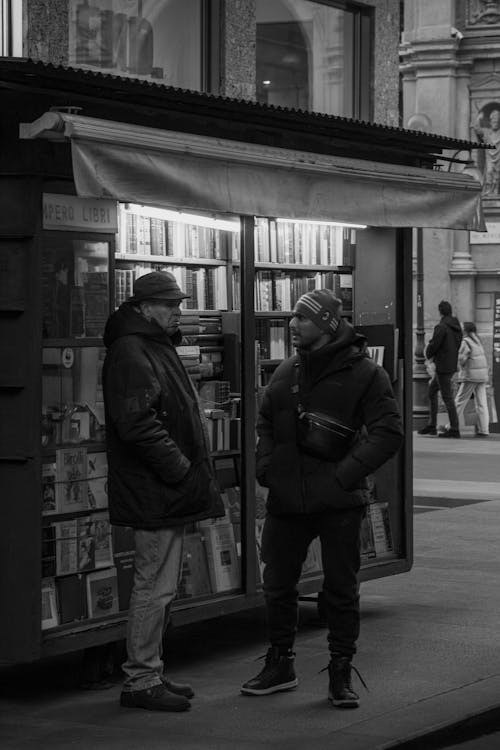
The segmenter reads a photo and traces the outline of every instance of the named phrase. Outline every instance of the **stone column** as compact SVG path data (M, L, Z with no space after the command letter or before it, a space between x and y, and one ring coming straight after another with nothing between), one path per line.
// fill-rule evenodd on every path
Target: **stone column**
M256 0L221 0L221 26L220 33L221 45L219 93L223 96L256 101Z

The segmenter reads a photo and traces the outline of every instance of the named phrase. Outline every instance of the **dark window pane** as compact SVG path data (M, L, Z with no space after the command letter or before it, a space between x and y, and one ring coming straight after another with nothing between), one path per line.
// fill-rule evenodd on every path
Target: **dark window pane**
M358 12L340 9L327 4L305 0L257 0L257 98L261 103L346 116L358 116L359 99L367 85L366 81L369 77L366 68L368 59L360 66L360 55Z

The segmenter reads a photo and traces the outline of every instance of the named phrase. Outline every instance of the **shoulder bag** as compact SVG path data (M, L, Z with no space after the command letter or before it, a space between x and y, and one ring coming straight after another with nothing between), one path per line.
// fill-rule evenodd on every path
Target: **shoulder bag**
M334 462L340 461L347 453L357 435L357 431L348 426L331 416L321 412L305 410L301 403L299 384L299 365L297 362L294 366L295 379L291 389L295 404L296 417L297 445L304 452L321 459Z

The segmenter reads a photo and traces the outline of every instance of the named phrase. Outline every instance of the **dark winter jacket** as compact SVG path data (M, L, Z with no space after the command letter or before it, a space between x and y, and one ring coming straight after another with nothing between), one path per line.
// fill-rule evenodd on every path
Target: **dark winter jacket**
M434 361L437 373L454 373L457 369L458 354L462 338L462 330L459 322L457 318L453 316L443 316L434 329L433 335L426 348L425 355L427 359Z
M195 391L175 349L177 333L172 339L154 321L149 322L128 303L124 303L107 321L104 338L107 352L103 368L103 385L105 406L108 467L108 488L110 519L113 524L143 529L154 529L179 525L224 514L223 504L215 483L203 421Z
M351 325L342 320L337 332L337 338L316 351L308 352L302 351L280 364L276 370L265 392L258 420L257 477L262 485L269 487L268 511L275 515L317 512L366 504L365 478L396 453L402 441L403 433L399 411L387 373L370 359L366 351L366 338L355 332ZM301 401L305 409L325 413L360 431L360 436L342 460L337 463L309 456L298 448L296 440L296 404L291 388L294 382L294 368L299 361Z

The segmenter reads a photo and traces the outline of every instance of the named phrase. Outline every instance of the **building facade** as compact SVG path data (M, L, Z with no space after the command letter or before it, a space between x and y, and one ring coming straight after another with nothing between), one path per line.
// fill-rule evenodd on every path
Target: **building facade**
M398 74L398 45L400 29L400 3L396 0L366 0L362 2L286 0L175 0L167 3L162 0L49 0L1 0L2 33L0 55L26 57L58 65L64 65L122 76L126 75L164 84L219 95L358 118L394 126L399 125Z
M427 341L438 316L437 306L440 300L448 298L461 321L474 321L484 345L494 380L498 363L494 351L495 312L500 291L500 201L498 151L500 140L499 120L500 100L500 2L481 0L424 0L404 3L404 30L400 49L403 97L403 126L411 129L442 134L490 144L493 148L454 156L470 158L469 165L451 163L443 168L472 173L483 183L483 206L488 233L423 230L424 330ZM490 389L490 420L496 423L498 406ZM417 365L416 383L425 386L427 377L420 361ZM423 396L425 388L421 388L417 400Z

